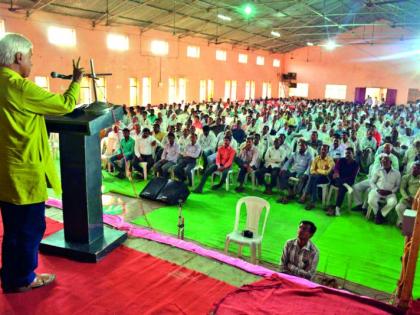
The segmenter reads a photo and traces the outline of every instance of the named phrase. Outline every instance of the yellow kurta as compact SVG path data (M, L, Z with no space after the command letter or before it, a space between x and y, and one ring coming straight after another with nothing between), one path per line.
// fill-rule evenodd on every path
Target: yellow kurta
M79 97L80 85L74 82L70 84L69 88L63 95L51 93L39 87L31 81L24 79L21 75L6 67L0 67L0 201L21 205L43 202L48 198L47 191L47 180L57 194L61 192L61 185L51 157L44 115L61 115L71 112L74 108Z

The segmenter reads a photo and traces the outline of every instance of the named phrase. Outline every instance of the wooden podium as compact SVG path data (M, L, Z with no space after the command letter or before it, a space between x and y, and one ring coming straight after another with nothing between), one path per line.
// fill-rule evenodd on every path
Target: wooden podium
M40 251L49 254L54 254L81 261L96 262L126 240L127 236L125 232L112 229L103 224L102 198L101 187L102 182L100 148L100 139L99 134L101 129L109 127L114 123L114 119L119 120L123 117L123 108L117 105L106 110L108 105L104 103L94 103L84 109L80 108L69 114L62 116L46 117L47 128L49 132L59 132L61 177L63 192L62 198L63 206L64 229L57 232L44 239L40 245ZM99 105L99 110L95 111L95 105Z

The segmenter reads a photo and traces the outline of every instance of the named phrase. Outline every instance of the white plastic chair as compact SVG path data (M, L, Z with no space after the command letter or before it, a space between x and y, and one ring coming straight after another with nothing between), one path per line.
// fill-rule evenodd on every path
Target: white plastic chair
M226 191L229 191L230 183L232 183L233 179L233 171L231 168L228 172L225 183L226 187ZM211 179L211 184L213 187L214 181L215 176L219 176L222 177L222 172L216 171L212 174Z
M225 253L227 253L231 242L237 243L239 246L238 253L240 257L243 245L250 246L251 252L251 263L255 264L258 251L258 259L261 260L261 245L270 208L269 202L262 198L251 196L245 197L238 200L236 207L236 215L234 227L234 230L226 236L225 249ZM243 237L239 229L239 225L241 210L243 204L246 204L246 213L247 213L245 230L252 231L254 237L250 238ZM261 214L264 208L266 209L265 216L261 232L259 232L259 226Z
M347 193L348 209L350 210L352 206L353 196L353 188L349 185L346 182L343 186L347 189ZM326 202L327 205L330 204L332 196L332 195L334 192L336 196L338 193L338 187L333 185L330 185L330 186L327 199Z
M327 204L327 197L329 192L328 188L330 184L329 183L325 183L323 184L319 184L318 183L317 188L321 188L322 192L322 207L325 208Z

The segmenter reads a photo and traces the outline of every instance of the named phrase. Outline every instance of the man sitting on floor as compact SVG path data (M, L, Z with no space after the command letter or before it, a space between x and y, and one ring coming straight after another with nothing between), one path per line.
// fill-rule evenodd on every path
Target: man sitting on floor
M191 170L195 167L197 158L199 157L201 152L201 148L198 143L196 143L197 139L197 135L194 133L190 135L190 143L186 145L183 151L181 151L181 157L175 167L174 172L176 177L181 181L185 181L185 179L188 179L188 183L191 187L192 183L192 177Z
M329 179L328 177L332 170L335 164L333 159L331 156L327 156L328 150L328 145L322 145L320 155L315 158L311 163L309 180L300 199L300 203L304 203L307 195L310 194L311 198L310 202L306 205L305 210L312 210L315 206L317 198L317 185L322 184L328 183Z
M179 146L175 141L175 135L171 131L168 135L168 142L165 146L161 158L161 160L156 163L153 167L157 175L158 172L160 176L168 178L169 176L169 169L175 165L178 159L180 151Z
M219 147L216 155L216 162L211 164L206 168L200 183L194 191L196 193L202 193L203 188L207 178L217 171L222 173L220 182L212 187L213 190L220 188L226 180L228 173L231 168L235 155L235 150L230 146L231 140L231 136L225 136L224 141L224 146Z
M286 158L288 153L285 149L280 147L280 141L277 137L274 141L274 146L269 147L265 155L265 165L258 170L255 175L257 179L258 183L259 183L265 186L264 194L272 195L272 190L277 184L278 174L281 167ZM270 184L265 182L265 174L268 173L271 175L271 180Z
M354 184L357 174L359 170L359 165L354 159L354 151L352 147L347 147L345 153L345 157L338 160L338 161L334 168L333 173L331 185L338 187L338 191L335 206L335 210L332 206L328 208L328 216L340 216L340 208L343 202L345 194L347 190L344 184L348 184L350 187Z
M303 180L303 176L307 170L308 170L312 160L312 156L307 150L307 146L305 142L301 141L299 145L299 151L294 153L288 161L284 165L279 173L279 177L280 189L288 189L288 195L280 199L277 201L285 204L289 202L294 196L293 186L289 182L289 177L297 177L299 180L297 192L301 191L304 185Z
M317 248L310 240L316 231L316 227L314 223L310 221L301 221L299 226L297 238L293 239L287 241L284 247L281 259L280 272L281 272L304 278L311 280L315 274L319 259L319 252Z
M254 146L252 137L248 137L244 146L240 151L239 156L235 157L235 161L240 168L238 176L238 187L235 188L235 191L240 192L244 191L243 186L246 174L249 174L257 169L259 160L259 153L256 147Z
M368 196L368 205L372 208L375 215L375 224L382 224L387 214L396 206L397 202L396 196L395 194L399 188L401 177L399 171L392 168L390 159L388 155L384 155L381 160L382 164L382 168L378 169L373 175L371 182L371 189ZM381 200L385 201L385 205L380 211L379 206L379 201Z
M114 166L114 170L118 170L118 178L124 178L125 174L126 162L132 161L134 156L134 149L135 143L134 139L130 137L130 130L126 127L123 131L123 138L120 142L120 148L117 152L117 154L110 158L110 163ZM121 161L121 166L118 165L117 161Z
M402 177L400 188L401 198L399 202L396 207L396 211L398 215L397 226L401 229L402 225L403 214L406 209L411 209L414 197L420 187L420 161L417 161L412 167L411 173L407 174Z

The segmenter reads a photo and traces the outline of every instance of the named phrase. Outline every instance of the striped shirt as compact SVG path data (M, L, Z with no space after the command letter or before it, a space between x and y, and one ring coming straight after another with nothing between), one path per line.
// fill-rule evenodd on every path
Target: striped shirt
M284 247L281 259L280 266L280 272L290 274L296 276L305 278L310 280L315 274L319 259L319 252L316 246L309 240L305 246L301 248L298 244L298 239L292 239L287 241Z

